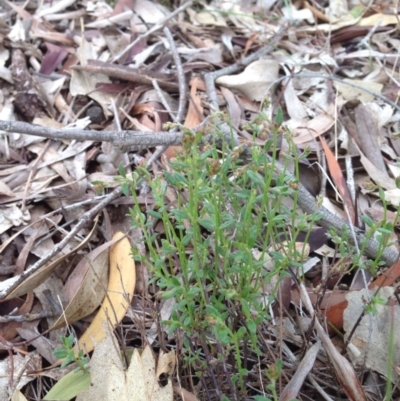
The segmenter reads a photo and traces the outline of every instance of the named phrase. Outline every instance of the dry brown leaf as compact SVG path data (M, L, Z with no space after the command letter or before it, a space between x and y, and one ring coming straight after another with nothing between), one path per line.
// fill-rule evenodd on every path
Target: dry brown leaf
M284 96L287 107L287 111L290 117L291 118L299 120L302 120L308 117L307 112L303 104L298 97L296 92L294 88L293 81L292 79L288 78L284 85Z
M11 401L27 401L26 397L23 394L20 390L15 390L13 394L12 393Z
M45 47L46 45L47 50L43 58L41 65L40 73L48 75L54 72L64 60L68 54L67 50L64 48L56 45L49 42L45 42Z
M9 196L13 196L15 195L13 191L9 188L7 184L6 184L2 181L0 181L0 195Z
M171 351L167 353L165 353L161 351L159 356L157 365L156 376L157 380L160 380L160 376L164 374L165 375L169 378L174 374L175 370L176 362L176 358L175 351Z
M383 85L372 81L367 81L352 79L344 79L343 82L339 82L335 81L334 84L345 100L349 101L354 100L358 100L363 103L366 103L374 101L374 95L365 91L346 84L346 82L353 83L366 89L375 92L379 93L382 91Z
M230 122L232 126L238 130L242 115L240 107L238 103L234 94L229 89L222 87L221 88L221 92L227 102Z
M354 25L363 26L375 26L379 22L380 26L397 25L398 21L396 15L392 15L379 13L376 13L368 17L362 18L351 18L341 21L333 23L325 24L320 24L316 26L302 28L307 32L332 32L345 27Z
M195 78L191 84L190 96L190 100L188 109L184 124L183 124L186 128L190 129L200 124L203 120L204 116L203 117L204 110L202 106L200 97L197 92L198 86L201 81L200 78ZM168 161L177 156L177 153L182 150L182 146L170 146L164 153L165 157Z
M363 166L372 180L378 185L388 190L397 190L396 181L389 177L387 173L383 172L376 167L363 153L358 147L356 143L353 141L354 144L357 148L360 154L360 159Z
M197 76L191 83L190 100L188 109L184 125L186 128L190 129L198 125L203 121L204 117L204 110L201 103L201 98L197 92L199 88L199 84L203 82Z
M135 0L133 9L135 13L137 13L143 21L147 24L157 24L166 17L166 13L164 12L151 1L147 0Z
M336 106L340 108L343 103L342 99L337 98L336 105L330 104L328 108L325 112L318 115L311 120L305 123L299 123L294 127L295 131L294 143L300 147L304 147L306 142L313 143L314 139L326 132L335 124Z
M193 25L196 26L208 25L220 27L226 27L227 25L226 20L221 15L219 11L210 7L204 11L198 12L188 7L187 11Z
M13 358L12 361L9 355L4 359L0 361L0 401L9 401L9 391L11 390L9 386L11 373L12 371L12 380L16 385L16 389L20 389L28 383L34 379L34 377L23 374L26 370L31 359L29 355L25 356L21 356L21 355L17 353L11 357Z
M399 206L400 204L400 189L396 188L392 188L394 189L391 189L384 191L385 196L385 200L389 202L394 206Z
M320 141L325 152L330 173L335 184L336 185L343 200L348 209L351 221L349 222L355 225L356 223L356 214L351 195L339 164L331 150L328 146L323 137L320 137ZM348 220L347 213L345 213L345 220Z
M97 89L97 85L101 83L111 83L111 81L107 75L98 73L97 74L84 71L72 70L71 73L70 92L72 96L83 95L88 95L101 105L105 116L111 115L109 108L110 103L111 105L111 98L115 100L115 96L108 93L102 92Z
M373 165L383 173L387 174L386 168L380 148L380 142L383 140L380 137L380 132L378 122L374 117L373 110L368 105L360 104L355 110L355 120L357 128L360 147L368 160L370 160Z
M64 286L64 299L68 304L60 317L52 326L50 330L54 330L67 324L71 324L89 315L96 310L104 298L108 279L109 253L109 247L113 245L118 239L108 242L95 249L83 258L78 264Z
M123 233L119 232L113 236L113 240L120 240L110 248L110 270L106 296L99 310L88 328L80 338L78 344L75 348L76 354L80 348L87 353L93 350L96 343L100 343L108 335L104 327L104 323L108 324L113 328L121 321L130 305L132 299L136 281L135 263L131 254L131 246L128 240Z
M18 298L3 302L1 310L4 315L8 314L8 311L13 311L13 315L19 316L27 314L31 311L34 299L33 293L29 292L24 303L18 307L17 305L21 300ZM18 332L17 330L22 326L22 322L11 321L0 324L0 336L6 340L10 341L15 338ZM16 312L14 311L16 308L18 308Z

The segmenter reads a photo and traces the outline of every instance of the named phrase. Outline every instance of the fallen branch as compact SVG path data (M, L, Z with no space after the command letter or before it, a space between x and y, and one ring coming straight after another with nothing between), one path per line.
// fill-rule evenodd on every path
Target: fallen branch
M350 232L354 230L358 244L361 248L366 239L364 233L359 229L355 227L351 227L348 223L336 216L323 206L319 207L314 197L299 183L298 186L298 204L304 212L311 214L316 213L320 214L323 217L317 222L323 227L328 228L326 229L335 228L340 235L345 231ZM368 240L365 246L365 254L370 258L374 259L379 255L380 243L373 238ZM399 254L390 248L386 248L383 252L381 258L389 267L396 263L399 258ZM289 173L285 170L287 175Z
M0 120L0 130L7 132L12 132L31 135L58 140L73 140L84 141L88 140L96 142L110 142L119 146L134 146L146 148L154 147L160 145L177 145L181 143L183 134L180 132L159 132L137 131L100 131L76 129L56 129L27 123L18 121L6 121Z

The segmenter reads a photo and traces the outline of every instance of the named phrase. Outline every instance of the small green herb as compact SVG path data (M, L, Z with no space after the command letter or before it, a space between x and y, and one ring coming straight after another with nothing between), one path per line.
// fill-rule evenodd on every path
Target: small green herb
M61 337L62 346L55 349L53 353L56 357L63 360L61 367L62 369L71 363L75 362L80 370L87 370L89 361L89 359L83 355L83 350L79 350L77 355L75 354L74 343L75 341L74 336L72 333L67 337Z

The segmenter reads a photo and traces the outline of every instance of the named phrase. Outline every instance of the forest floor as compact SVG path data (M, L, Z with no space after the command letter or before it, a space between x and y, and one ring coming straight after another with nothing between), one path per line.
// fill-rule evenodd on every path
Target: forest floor
M400 160L399 52L400 44L398 5L384 0L366 5L358 0L294 2L275 0L242 1L55 0L51 1L0 1L0 400L256 400L400 400L400 311L397 280L400 274L399 250Z

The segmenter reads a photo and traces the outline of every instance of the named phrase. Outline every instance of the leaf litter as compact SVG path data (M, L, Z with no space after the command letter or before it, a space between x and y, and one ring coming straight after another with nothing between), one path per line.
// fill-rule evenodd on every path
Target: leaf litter
M0 339L2 376L0 399L44 398L60 376L53 352L69 329L74 331L78 347L93 353L89 369L92 386L77 397L86 400L97 389L99 399L116 398L107 383L117 386L123 399L134 382L139 399L266 399L383 399L398 398L399 357L397 348L398 206L399 110L398 99L398 9L379 1L366 6L360 1L300 2L289 6L275 0L251 2L152 2L147 0L89 1L57 1L39 3L5 2L0 7L0 205L0 280ZM251 249L253 257L267 272L274 272L274 254L286 255L292 239L298 255L286 277L275 273L257 295L271 316L255 326L261 354L254 353L244 341L234 350L224 346L212 330L194 336L178 330L172 335L167 324L181 307L174 297L165 300L146 258L150 250L143 244L144 231L131 228L130 209L137 202L143 212L157 209L157 196L150 184L136 188L137 196L122 196L120 172L127 176L146 165L154 178L169 175L171 162L184 150L183 131L179 126L165 132L165 122L182 123L185 129L213 130L210 115L219 110L229 117L230 127L216 120L227 136L236 131L234 146L265 145L271 138L269 121L278 121L279 108L295 148L281 138L279 161L284 164L286 154L307 154L299 166L299 207L309 215L318 210L323 216L308 236L283 237L269 250ZM333 225L348 242L357 243L362 254L355 263L327 233ZM158 238L166 239L167 225L153 214L152 233ZM170 211L180 200L180 193L169 186L165 195ZM252 312L237 319L238 324L253 328L256 317ZM209 214L201 220L210 242L214 241ZM382 236L366 238L364 231L374 225ZM390 235L390 247L379 249L383 235ZM177 258L172 267L178 281L182 279ZM224 301L235 315L237 306L228 296ZM366 257L384 262L379 266L368 264ZM132 245L140 257L134 264L131 253ZM198 357L191 363L186 359L188 350ZM183 227L190 229L190 222L183 218ZM264 121L256 120L260 112L267 117ZM298 174L292 164L287 174ZM296 207L288 197L286 208ZM193 253L189 240L185 253ZM142 370L146 359L150 372ZM245 366L238 366L237 353ZM236 388L238 377L245 381Z

